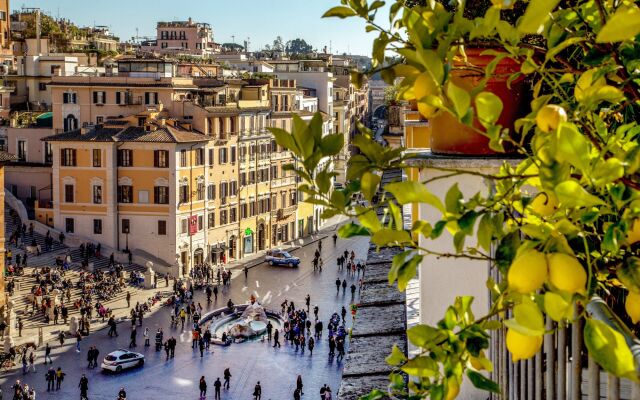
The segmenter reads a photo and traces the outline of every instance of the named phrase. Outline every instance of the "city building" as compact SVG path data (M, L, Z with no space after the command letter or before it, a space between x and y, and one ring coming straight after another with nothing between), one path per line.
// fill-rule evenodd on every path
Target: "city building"
M12 116L9 126L0 127L0 142L3 148L16 156L16 160L6 165L4 169L4 187L11 192L13 196L22 201L28 210L33 210L37 207L47 209L51 207L52 193L52 170L51 166L53 156L50 145L42 141L43 138L51 135L55 132L52 127L52 112L15 112ZM47 221L43 214L39 220L47 225L53 222Z
M53 156L52 172L53 200L51 210L36 207L35 213L69 234L102 243L105 248L123 251L130 249L138 262L153 261L162 273L183 274L199 263L226 263L284 243L318 229L319 210L315 210L299 216L296 178L283 167L294 161L290 152L278 147L267 127L272 126L291 129L293 112L309 119L314 114L298 108L305 96L295 81L229 79L224 81L209 77L177 77L178 66L175 62L157 59L122 58L101 77L53 76L51 83L54 135L44 138ZM329 131L330 119L324 118L325 134ZM157 157L165 160L158 166ZM156 204L156 196L163 198Z
M3 209L0 213L0 268L3 272L0 276L0 317L4 318L5 314L5 309L8 297L8 296L5 292L5 279L4 275L5 267L5 219L4 206ZM4 166L15 159L15 157L5 151L0 151L0 187L4 187ZM4 204L5 195L4 191L0 191L0 201Z
M214 54L220 52L220 45L214 42L213 35L213 30L209 24L195 22L190 18L186 21L157 22L157 35L156 40L146 42L141 46L140 51L154 53L162 55L188 55L208 58Z

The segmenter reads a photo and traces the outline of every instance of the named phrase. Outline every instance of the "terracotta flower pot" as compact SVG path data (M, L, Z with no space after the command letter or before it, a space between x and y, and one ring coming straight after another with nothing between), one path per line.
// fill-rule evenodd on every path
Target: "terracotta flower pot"
M489 148L489 139L460 122L448 112L443 112L430 119L431 129L430 145L433 153L471 155L484 155L499 154ZM510 58L503 58L498 64L493 75L488 81L484 89L496 95L503 101L503 111L497 123L513 131L515 121L527 114L529 107L529 91L523 77L514 80L508 88L507 79L514 73L520 70L520 65ZM453 69L451 79L456 85L469 91L478 86L484 76L484 72L465 69ZM469 65L483 71L486 67L495 57L491 55L480 55L486 48L465 48ZM475 119L474 126L479 129L484 130L481 124ZM464 67L461 63L455 67Z

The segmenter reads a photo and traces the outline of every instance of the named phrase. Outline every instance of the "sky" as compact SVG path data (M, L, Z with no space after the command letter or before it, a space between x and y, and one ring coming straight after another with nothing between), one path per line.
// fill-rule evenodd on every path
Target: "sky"
M122 40L129 40L136 35L136 27L139 36L155 37L156 21L179 20L186 20L191 16L194 21L210 23L214 31L214 40L219 43L231 42L234 35L235 42L241 44L249 37L249 50L257 50L268 44L272 43L276 36L281 35L284 42L300 37L319 50L326 46L335 54L371 55L371 43L375 37L375 33L366 33L362 22L354 18L343 20L335 18L321 19L322 14L330 8L340 4L340 0L108 0L12 0L11 5L14 10L23 7L39 7L47 14L53 17L66 18L80 26L106 25ZM388 25L388 5L378 15L381 24Z

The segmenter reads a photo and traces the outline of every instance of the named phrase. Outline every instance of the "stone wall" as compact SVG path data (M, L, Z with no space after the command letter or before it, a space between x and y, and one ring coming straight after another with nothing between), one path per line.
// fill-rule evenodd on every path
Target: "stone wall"
M360 301L355 320L348 352L346 356L342 381L337 398L341 400L356 400L376 388L385 392L389 384L388 374L393 370L384 359L389 355L394 344L407 354L406 317L406 294L398 291L397 286L388 284L388 274L393 256L401 251L400 249L383 249L378 253L373 245L369 251L366 268L363 280L364 286L360 295Z

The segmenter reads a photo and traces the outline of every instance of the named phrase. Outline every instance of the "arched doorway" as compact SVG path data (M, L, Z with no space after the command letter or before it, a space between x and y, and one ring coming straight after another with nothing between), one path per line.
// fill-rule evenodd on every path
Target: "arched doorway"
M260 223L258 227L257 233L258 239L258 250L264 250L265 248L266 235L265 232L265 225L264 223Z
M78 119L72 114L68 114L63 123L64 123L64 132L68 131L75 130L78 128Z
M202 265L204 262L204 250L201 248L197 248L194 252L193 258L194 266Z

